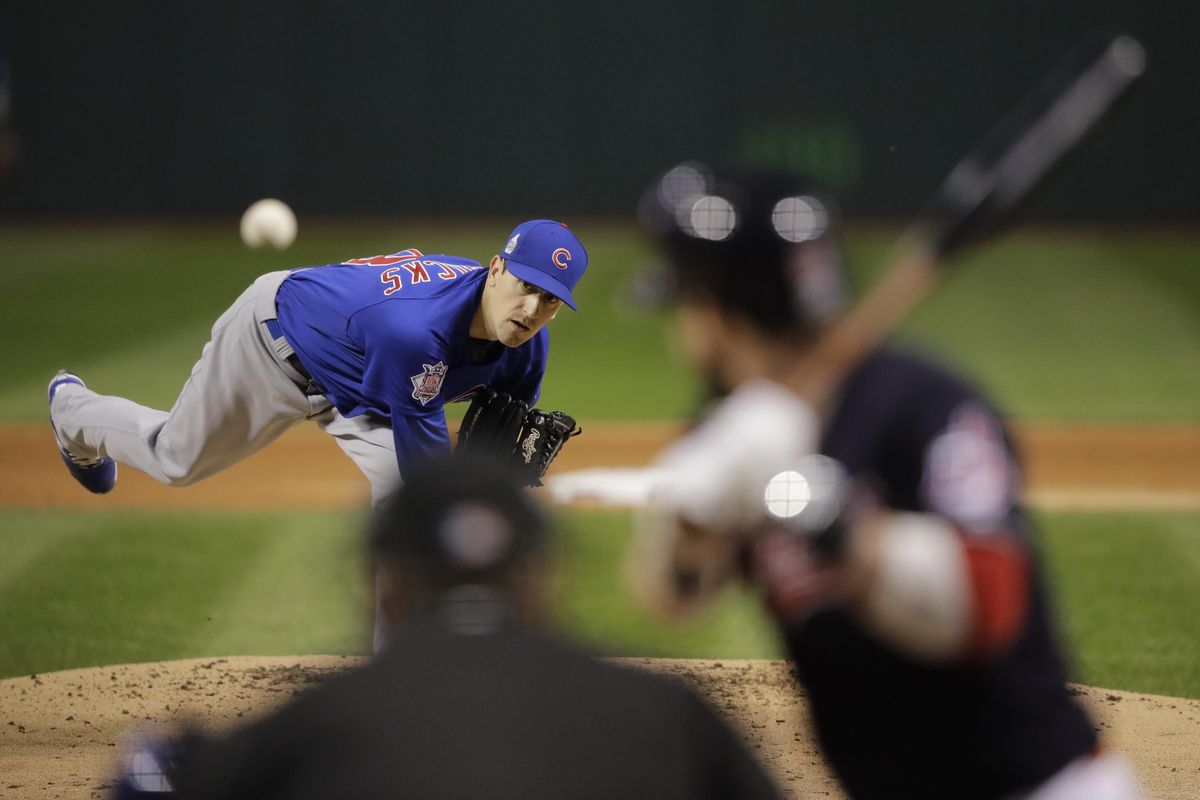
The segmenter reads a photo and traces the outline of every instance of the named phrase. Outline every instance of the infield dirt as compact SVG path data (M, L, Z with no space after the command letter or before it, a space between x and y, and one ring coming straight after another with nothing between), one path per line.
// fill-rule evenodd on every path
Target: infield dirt
M135 470L122 468L116 490L108 496L91 496L66 476L47 425L0 425L0 506L25 507L240 509L341 508L367 501L367 483L330 438L312 426L300 426L256 455L222 473L182 490L168 489ZM1129 425L1026 423L1014 426L1024 460L1030 500L1040 507L1094 509L1200 509L1200 425ZM645 465L680 429L669 423L585 423L585 434L566 445L550 474L589 467Z

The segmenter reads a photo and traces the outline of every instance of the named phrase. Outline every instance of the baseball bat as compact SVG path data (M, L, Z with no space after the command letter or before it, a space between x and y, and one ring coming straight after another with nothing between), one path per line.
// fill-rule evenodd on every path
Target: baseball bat
M921 215L907 229L881 275L862 298L828 328L797 363L786 383L821 411L828 411L829 401L846 376L934 289L954 256L1008 225L1055 168L1095 129L1143 74L1145 63L1143 47L1130 36L1114 36L1081 45L999 124L992 133L953 168ZM713 598L732 569L731 536L709 536L679 520L665 528L671 535L642 535L630 563L631 587L647 606L670 616L684 616L699 611Z
M1108 117L1117 104L1143 76L1146 55L1139 41L1125 34L1092 39L1076 47L988 136L952 169L922 213L907 228L874 284L845 314L833 322L795 366L786 383L818 409L826 410L831 395L862 358L874 350L935 287L956 255L1004 229L1070 153ZM656 477L652 470L593 470L551 480L552 492L561 503L581 498L633 506L644 506Z
M848 373L889 334L932 291L956 255L1005 228L1067 156L1107 119L1116 105L1143 76L1146 56L1140 42L1128 35L1114 35L1083 42L974 149L952 169L922 213L907 229L879 277L852 308L832 324L797 366L791 386L821 409Z

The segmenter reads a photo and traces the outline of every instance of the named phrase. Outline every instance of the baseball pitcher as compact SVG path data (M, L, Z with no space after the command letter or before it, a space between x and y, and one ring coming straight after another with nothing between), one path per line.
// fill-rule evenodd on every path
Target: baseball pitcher
M563 442L577 430L570 416L530 409L538 398L550 341L545 327L564 304L575 310L573 291L589 264L586 249L566 224L540 218L520 224L488 266L454 255L427 255L416 249L329 265L268 273L257 279L214 324L211 337L170 412L149 408L124 398L97 394L72 372L59 371L49 385L51 424L66 468L90 492L105 493L114 487L119 461L172 486L185 486L217 473L261 449L298 422L310 418L331 435L370 481L374 502L398 485L408 464L450 450L444 404L477 397L459 446L476 437L487 444L472 449L506 448L529 484L535 484Z

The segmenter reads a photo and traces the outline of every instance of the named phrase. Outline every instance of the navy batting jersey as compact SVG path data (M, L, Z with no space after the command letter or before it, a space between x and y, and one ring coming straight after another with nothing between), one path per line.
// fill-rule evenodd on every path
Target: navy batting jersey
M479 305L488 269L473 260L449 255L426 255L411 249L388 255L299 270L284 280L275 299L282 333L314 380L344 416L371 414L390 421L401 471L412 459L447 452L450 442L443 408L446 403L467 399L480 387L489 386L532 404L537 401L548 352L548 333L545 328L516 349L470 338L470 325Z
M965 537L1012 536L1029 553L1029 607L1014 644L995 656L948 666L933 666L906 657L861 628L852 615L837 608L823 611L786 630L789 651L806 686L822 747L853 798L1000 798L1032 788L1097 744L1088 718L1067 694L1065 673L1030 534L1031 527L1019 505L1019 470L1007 435L996 414L971 387L921 358L882 350L865 361L845 385L822 442L822 451L840 462L882 505L902 511L933 512L950 519Z

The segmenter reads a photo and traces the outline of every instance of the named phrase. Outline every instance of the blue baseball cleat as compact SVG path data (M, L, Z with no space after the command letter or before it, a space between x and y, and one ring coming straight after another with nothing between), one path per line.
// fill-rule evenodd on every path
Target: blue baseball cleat
M110 456L94 459L84 459L73 456L60 438L52 416L50 422L62 458L72 477L90 492L98 494L106 493L112 490L117 478L117 464ZM52 379L48 388L48 398L51 403L57 390L65 384L76 384L85 388L84 382L76 375L65 370L60 370Z

